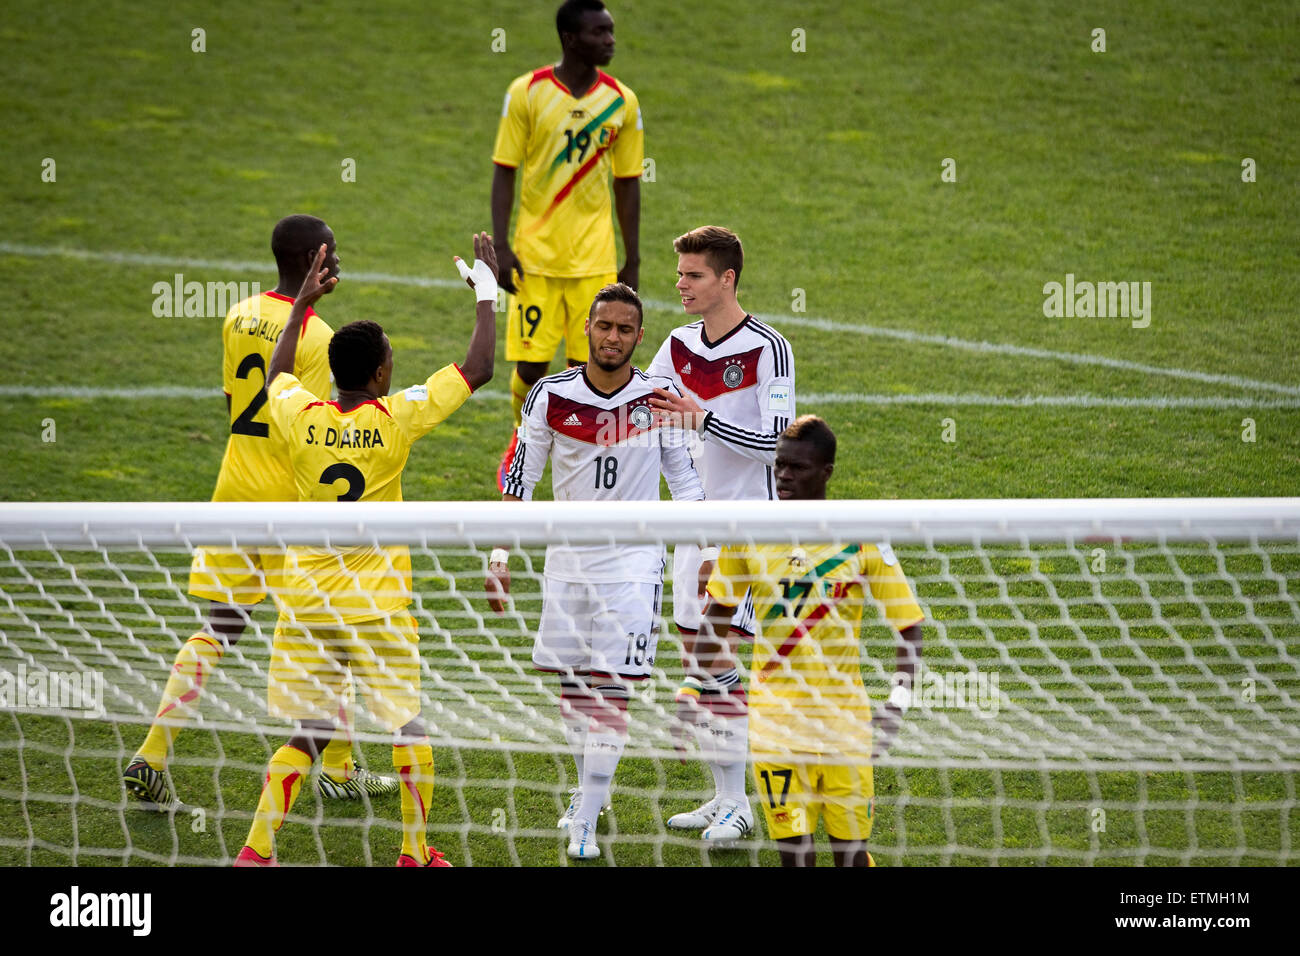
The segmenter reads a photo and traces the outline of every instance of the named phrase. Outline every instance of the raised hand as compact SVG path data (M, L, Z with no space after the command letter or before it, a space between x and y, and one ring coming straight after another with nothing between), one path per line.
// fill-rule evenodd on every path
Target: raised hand
M338 282L338 276L330 276L330 267L323 266L327 253L327 244L321 244L314 259L312 267L308 270L295 301L301 301L307 306L312 305L333 288Z

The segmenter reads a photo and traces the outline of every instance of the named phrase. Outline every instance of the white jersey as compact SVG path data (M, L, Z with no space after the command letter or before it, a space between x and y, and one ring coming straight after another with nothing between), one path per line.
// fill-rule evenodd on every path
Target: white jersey
M702 320L673 330L649 367L648 374L670 378L681 391L692 393L707 414L703 428L691 434L691 449L708 498L732 500L775 499L773 469L777 438L795 417L795 376L792 350L781 333L748 314L736 328L713 344L707 341Z
M556 501L589 500L658 501L662 473L675 500L700 500L705 494L680 430L659 427L649 401L655 387L677 390L670 381L653 378L633 367L630 382L608 395L593 387L581 366L538 380L525 401L515 456L504 483L504 493L529 501L550 457L553 492ZM549 546L544 573L552 579L577 583L661 582L664 565L664 545Z

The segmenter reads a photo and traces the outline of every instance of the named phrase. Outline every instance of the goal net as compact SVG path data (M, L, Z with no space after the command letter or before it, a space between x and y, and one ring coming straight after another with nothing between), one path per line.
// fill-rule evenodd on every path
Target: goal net
M243 845L270 755L289 737L289 725L267 715L267 681L277 609L270 599L249 610L249 628L221 661L175 743L168 771L184 809L148 813L123 788L122 773L153 721L177 652L208 618L208 603L186 593L194 548L409 546L422 666L421 692L437 770L429 840L458 865L568 864L555 824L577 782L559 716L558 682L531 665L547 544L889 542L925 613L924 647L910 708L890 752L876 761L872 853L879 865L1168 864L1295 864L1300 738L1300 499L710 502L706 503L96 504L0 505L0 862L10 865L226 864ZM759 814L754 835L733 849L707 851L694 833L668 829L666 819L713 796L712 778L698 759L679 760L670 732L683 667L667 589L655 669L631 694L628 744L599 830L604 862L625 865L771 865L778 857ZM401 832L397 796L328 801L306 786L277 840L281 864L392 864ZM875 607L867 607L861 634L863 682L874 701L889 697L898 640ZM363 699L357 709L354 747L360 765L391 775L391 737L367 716ZM497 546L511 547L513 601L504 616L489 611L483 586L488 555Z

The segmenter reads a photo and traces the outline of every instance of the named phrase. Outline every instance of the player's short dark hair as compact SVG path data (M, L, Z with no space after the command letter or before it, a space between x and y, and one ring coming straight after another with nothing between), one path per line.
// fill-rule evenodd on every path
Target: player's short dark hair
M837 442L835 435L825 420L815 415L805 415L797 418L781 433L781 439L806 442L813 446L821 460L822 464L835 464Z
M692 230L674 240L674 249L678 254L695 253L702 253L715 273L720 276L728 269L734 270L736 287L738 287L743 264L743 249L740 238L732 231L724 227L710 225Z
M377 323L369 320L361 320L347 324L335 332L329 343L328 353L330 368L337 386L341 389L356 390L366 386L377 369L384 364L386 353L383 328Z
M302 268L300 261L305 252L315 253L321 244L329 241L328 226L321 218L305 214L294 214L281 219L273 229L271 248L281 271L296 271Z
M562 43L564 34L580 33L582 17L585 13L605 11L606 7L602 0L565 0L558 9L556 15L556 28Z
M589 318L593 317L598 303L605 302L621 302L633 306L636 310L638 318L638 328L643 324L643 304L635 290L623 283L617 282L602 287L595 296L589 311Z

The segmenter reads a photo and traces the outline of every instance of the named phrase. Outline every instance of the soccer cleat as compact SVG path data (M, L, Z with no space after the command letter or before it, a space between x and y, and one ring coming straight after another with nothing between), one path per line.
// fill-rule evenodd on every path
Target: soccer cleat
M568 791L570 795L570 800L567 808L556 824L557 829L564 831L568 831L571 823L576 817L582 801L582 793L580 789L573 788Z
M439 867L454 868L452 864L445 859L442 853L433 847L429 845L429 861L421 865L413 856L406 854L400 855L396 866L401 867Z
M137 758L125 770L122 778L126 788L145 808L162 812L168 812L180 809L184 806L175 795L166 772L153 769L143 758Z
M377 774L363 768L356 768L352 776L344 781L333 780L326 772L321 772L318 778L317 788L322 797L332 799L361 799L363 794L372 797L387 796L399 791L399 783L396 778Z
M233 863L233 867L279 867L274 852L270 858L261 856L249 846L243 846Z
M717 815L718 808L722 801L720 796L715 796L712 800L694 810L676 814L667 820L667 826L672 829L691 830L704 830L712 824Z
M512 434L511 440L502 456L497 476L497 483L499 492L504 492L505 480L513 461L517 447L518 438L517 429Z
M595 829L589 822L574 820L574 826L570 828L570 841L567 848L568 858L580 860L597 858L602 854L595 840Z
M703 832L701 837L705 842L720 846L728 846L746 835L753 830L752 813L747 801L743 803L732 800L720 803L714 822Z

